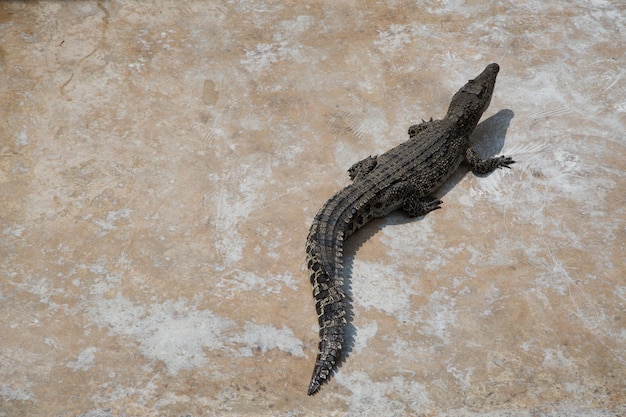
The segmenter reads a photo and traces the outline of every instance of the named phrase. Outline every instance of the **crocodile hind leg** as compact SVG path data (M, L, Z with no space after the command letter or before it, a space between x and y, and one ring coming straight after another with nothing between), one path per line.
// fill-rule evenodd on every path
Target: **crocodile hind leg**
M408 215L412 217L416 217L423 216L430 212L441 208L442 201L434 197L430 196L420 198L415 195L411 195L407 197L402 208Z

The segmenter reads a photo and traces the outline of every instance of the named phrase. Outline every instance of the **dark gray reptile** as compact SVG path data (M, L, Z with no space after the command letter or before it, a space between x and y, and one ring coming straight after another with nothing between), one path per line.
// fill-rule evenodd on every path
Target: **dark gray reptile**
M440 208L442 202L432 195L458 168L463 159L467 160L474 173L485 174L501 167L507 167L514 162L510 157L503 156L482 160L470 145L470 136L490 102L499 68L498 64L492 63L477 77L466 84L454 95L446 115L442 120L432 120L411 126L408 131L409 140L378 156L368 157L354 164L348 171L353 182L329 199L316 215L310 229L306 244L307 264L313 289L320 328L319 335L319 350L308 392L309 396L315 394L328 379L344 348L346 324L346 296L343 289L342 256L344 240L372 219L382 217L398 209L402 209L410 216L422 216L433 210Z

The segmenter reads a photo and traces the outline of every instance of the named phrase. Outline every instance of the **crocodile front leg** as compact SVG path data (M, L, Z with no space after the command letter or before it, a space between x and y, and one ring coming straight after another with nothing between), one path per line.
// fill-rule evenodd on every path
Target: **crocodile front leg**
M511 157L502 156L491 158L481 159L476 152L472 147L467 149L465 156L468 161L473 172L480 175L486 174L503 167L508 168L515 162Z
M348 169L349 176L351 180L356 180L364 176L370 172L376 167L377 163L377 156L368 156L368 157L356 163Z
M408 130L408 134L410 139L411 139L416 136L422 131L432 122L433 122L433 118L431 117L429 121L422 120L422 122L418 124L410 126Z

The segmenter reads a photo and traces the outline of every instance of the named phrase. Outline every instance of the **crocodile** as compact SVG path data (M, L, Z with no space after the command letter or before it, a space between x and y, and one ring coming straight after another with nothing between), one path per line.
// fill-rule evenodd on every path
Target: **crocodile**
M307 264L320 328L318 353L307 395L317 394L323 384L328 381L345 348L347 320L346 292L343 287L342 262L344 240L372 219L383 217L399 208L412 217L422 216L441 207L442 202L433 194L457 169L463 160L467 160L472 171L476 174L487 174L498 168L508 168L515 162L511 157L503 156L481 159L471 144L470 137L491 100L499 67L495 62L487 66L478 77L468 81L453 97L444 119L424 121L408 128L409 139L388 151L377 156L370 156L354 164L348 171L352 183L338 192L324 204L314 218L306 243Z

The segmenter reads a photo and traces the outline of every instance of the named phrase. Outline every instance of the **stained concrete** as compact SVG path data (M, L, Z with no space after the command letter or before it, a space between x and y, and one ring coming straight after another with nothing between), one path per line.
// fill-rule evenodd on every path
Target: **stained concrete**
M626 166L626 4L616 1L373 1L301 2L262 0L210 2L181 0L145 2L111 1L4 1L0 10L0 416L451 416L626 416L625 170ZM346 276L352 296L352 344L349 357L317 397L305 396L317 349L317 322L304 260L304 242L311 219L327 198L349 182L345 169L366 156L380 153L406 139L406 128L424 118L443 116L452 93L492 61L502 66L491 106L473 138L484 155L503 153L519 161L513 167L479 179L463 168L440 192L444 208L417 220L398 214L373 222L354 236L346 250Z

